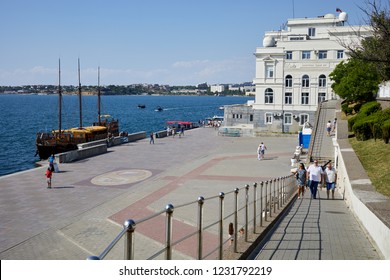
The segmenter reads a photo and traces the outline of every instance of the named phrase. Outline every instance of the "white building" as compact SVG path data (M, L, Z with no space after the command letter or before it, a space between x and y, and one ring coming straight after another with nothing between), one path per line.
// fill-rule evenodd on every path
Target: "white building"
M343 12L337 16L330 14L314 18L289 19L285 30L265 32L263 47L258 47L255 52L256 62L256 76L253 82L256 88L255 101L252 106L225 106L225 126L235 126L241 124L249 125L253 131L286 132L298 132L306 121L312 123L318 106L323 101L337 98L331 87L329 76L337 64L346 59L347 54L343 45L360 42L362 37L372 34L369 26L347 26L347 13Z
M213 84L215 85L211 85L210 88L210 92L219 93L223 92L225 90L225 86L220 84Z

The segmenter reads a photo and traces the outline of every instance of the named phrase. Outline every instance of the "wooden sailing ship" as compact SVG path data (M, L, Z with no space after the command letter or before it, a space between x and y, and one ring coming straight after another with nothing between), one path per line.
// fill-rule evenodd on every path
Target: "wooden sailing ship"
M59 106L58 114L59 122L59 128L50 132L38 132L36 138L36 143L37 153L41 159L46 159L51 155L78 149L78 144L105 139L119 135L119 122L107 115L101 116L100 109L100 95L101 97L100 88L100 69L98 69L98 121L91 126L83 127L82 120L82 100L80 76L80 62L78 59L78 75L79 79L78 94L79 99L80 121L79 127L66 129L62 129L62 100L61 79L60 60L59 63L59 84L58 88Z

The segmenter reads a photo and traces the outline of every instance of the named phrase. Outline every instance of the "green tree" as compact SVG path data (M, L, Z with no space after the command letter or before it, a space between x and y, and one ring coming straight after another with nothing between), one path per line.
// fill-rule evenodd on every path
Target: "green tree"
M334 81L331 89L342 98L346 99L346 103L361 103L373 100L378 90L378 85L381 81L381 77L372 63L353 58L352 58L347 61L344 61L337 65L330 75L330 79Z
M362 39L360 45L353 45L345 46L347 49L351 57L368 62L373 63L373 66L381 76L383 81L390 80L390 14L389 1L384 1L388 4L383 4L379 1L372 0L367 2L367 8L361 8L368 18L367 24L372 28L373 35Z

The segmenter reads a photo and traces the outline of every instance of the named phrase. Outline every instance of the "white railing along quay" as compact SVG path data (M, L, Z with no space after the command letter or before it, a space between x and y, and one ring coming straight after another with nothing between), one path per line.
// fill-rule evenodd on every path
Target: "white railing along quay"
M161 258L168 260L172 259L175 246L185 242L190 242L196 250L191 258L200 260L205 259L223 259L225 245L230 241L230 237L227 237L227 220L233 221L234 227L234 234L233 249L236 254L237 252L238 229L244 228L244 233L245 241L248 241L248 233L251 229L253 233L267 221L271 220L277 211L284 208L296 192L296 181L293 175L276 178L235 189L227 193L222 192L215 196L206 198L199 196L197 200L175 206L171 204L166 205L165 209L142 219L137 220L129 219L124 222L123 229L99 256L91 256L86 259L91 260L100 260L105 259L122 238L124 241L124 253L123 258L127 260L132 260L137 257L136 250L135 237L137 226L152 223L153 219L159 217L165 213L165 228L160 230L165 232L165 242L160 249L152 253L146 259L151 260ZM192 207L190 213L186 210L186 217L192 212L194 217L188 217L190 219L196 220L196 229L186 235L174 240L172 236L175 229L173 225L173 214L185 209L187 207ZM205 234L210 233L214 233L214 246L210 247L210 239L205 246ZM205 206L207 206L208 212L205 214ZM230 203L224 203L230 198Z

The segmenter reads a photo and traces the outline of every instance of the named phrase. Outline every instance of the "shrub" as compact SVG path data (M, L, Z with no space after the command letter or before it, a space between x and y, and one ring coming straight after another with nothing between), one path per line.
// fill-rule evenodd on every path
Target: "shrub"
M381 127L379 120L380 118L381 112L376 113L378 114L373 114L369 116L363 117L358 118L354 123L355 124L351 127L356 137L356 139L360 141L364 141L370 139L374 137L375 139L380 138L382 134Z
M368 116L380 110L381 110L381 104L376 101L373 101L366 103L362 105L359 111L359 115L362 114L360 115Z
M386 119L388 120L384 121L381 127L382 129L382 137L385 143L388 144L390 139L390 119Z
M363 104L362 103L358 103L353 106L353 111L354 109L355 113L358 113L360 110Z
M360 118L362 118L362 116L361 116L358 114L354 116L349 119L348 120L348 131L352 131L353 129L353 127L356 121Z
M342 105L342 111L347 115L348 115L352 114L353 110L353 109L349 107L349 104L345 103L343 104Z

